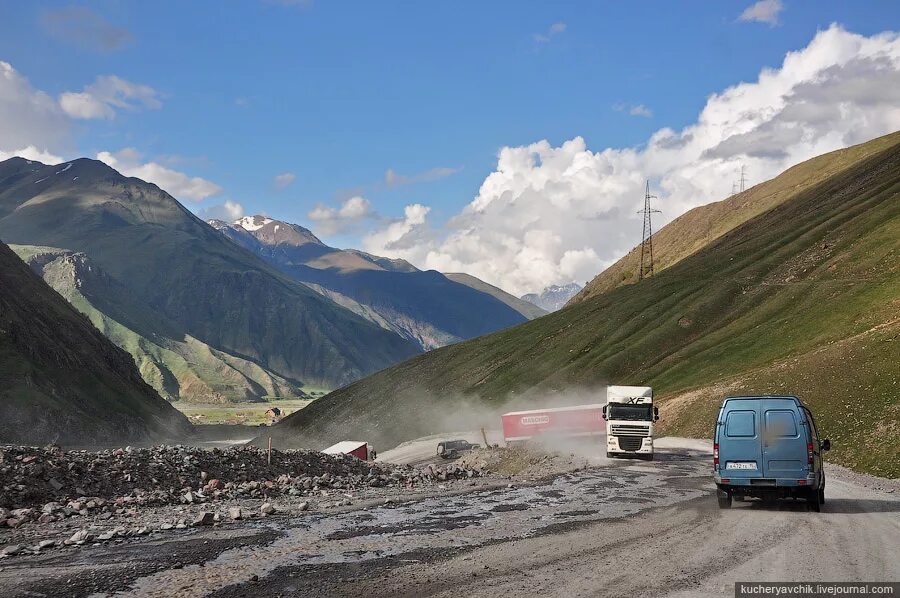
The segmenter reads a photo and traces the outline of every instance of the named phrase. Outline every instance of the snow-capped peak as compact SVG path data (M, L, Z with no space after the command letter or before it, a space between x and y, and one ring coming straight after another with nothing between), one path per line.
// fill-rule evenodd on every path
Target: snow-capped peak
M259 215L255 215L253 216L245 216L235 221L234 224L243 228L248 231L255 231L261 228L267 224L274 221L267 217Z

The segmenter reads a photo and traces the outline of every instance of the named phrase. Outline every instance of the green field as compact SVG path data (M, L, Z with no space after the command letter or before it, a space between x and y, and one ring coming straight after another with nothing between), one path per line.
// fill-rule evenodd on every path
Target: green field
M172 404L186 415L191 422L196 425L225 424L253 426L269 423L269 419L265 414L270 407L277 407L281 410L284 417L307 406L312 400L297 399L293 400L285 399L268 402L235 404L199 404L183 402L177 402Z

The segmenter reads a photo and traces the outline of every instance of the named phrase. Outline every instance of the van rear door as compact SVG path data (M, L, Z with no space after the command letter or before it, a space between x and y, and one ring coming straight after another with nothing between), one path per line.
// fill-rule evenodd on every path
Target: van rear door
M763 439L763 475L767 478L805 479L807 474L807 435L805 418L801 418L800 409L794 401L789 399L762 399Z
M762 467L760 407L760 399L732 399L725 402L718 433L720 474L724 478L755 478L762 477Z

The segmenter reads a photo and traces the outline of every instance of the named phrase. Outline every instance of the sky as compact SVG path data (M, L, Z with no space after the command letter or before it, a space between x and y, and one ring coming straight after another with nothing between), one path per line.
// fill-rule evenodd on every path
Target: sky
M900 3L775 0L671 3L635 2L342 2L334 0L249 0L242 2L0 2L0 160L16 154L50 163L88 156L163 187L200 217L231 219L259 213L309 227L329 244L407 259L421 268L468 272L518 295L573 281L583 284L640 242L644 180L649 180L658 203L657 228L691 208L728 197L742 164L754 185L805 159L900 129Z

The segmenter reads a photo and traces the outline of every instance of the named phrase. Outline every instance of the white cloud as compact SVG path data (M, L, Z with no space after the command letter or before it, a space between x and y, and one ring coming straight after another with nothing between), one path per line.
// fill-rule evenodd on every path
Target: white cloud
M613 104L613 109L620 112L626 112L632 116L638 116L647 118L651 118L653 114L652 110L643 104L631 105L620 103Z
M402 175L390 168L385 171L384 178L384 182L387 187L393 187L408 184L438 180L452 175L460 171L462 168L454 167L436 167L426 171L411 175Z
M346 232L358 226L363 220L377 218L377 214L373 211L370 202L362 196L354 196L345 200L336 208L319 204L307 214L308 218L316 223L317 230L326 235Z
M422 268L468 272L516 294L538 290L548 285L588 280L640 241L641 221L636 213L642 206L644 180L650 178L662 212L657 227L691 208L727 197L740 166L745 163L755 182L763 181L806 159L900 129L900 37L894 32L865 37L834 26L818 33L806 48L787 54L780 68L762 70L756 82L741 83L709 97L696 122L678 131L661 128L639 147L590 149L580 136L555 147L546 141L500 149L496 169L483 182L476 197L442 229L436 230L425 221L429 209L422 205L364 238L364 249L376 254L404 258Z
M243 217L245 212L242 204L227 199L223 204L221 204L205 207L197 212L197 216L205 221L213 219L220 220L227 222L233 222Z
M218 185L200 177L191 177L183 173L163 166L155 162L142 162L142 156L138 151L132 148L126 148L115 153L107 152L101 152L97 154L96 158L127 176L136 177L155 184L178 199L185 199L195 201L201 201L205 198L219 194L222 190Z
M286 172L273 177L273 182L276 190L282 190L289 186L296 179L296 175L290 172Z
M80 92L63 92L59 98L59 103L65 113L75 119L111 119L115 117L116 109L124 109L132 111L142 108L157 109L161 108L160 94L150 86L133 83L113 75L97 76L93 84L88 85Z
M45 164L52 165L65 161L64 158L37 148L32 145L27 146L27 147L9 151L0 150L0 162L13 157L20 157L28 160L37 161Z
M746 8L739 17L739 21L752 22L759 22L766 23L772 26L779 24L779 14L784 8L781 0L761 0Z
M536 33L532 35L534 41L539 44L549 43L556 36L565 32L567 28L566 22L556 22L550 26L548 30L544 33Z
M38 155L51 156L65 144L70 131L70 122L55 100L47 94L32 87L28 80L6 62L0 61L0 152L7 156L20 155L36 160ZM24 151L30 155L24 156Z

